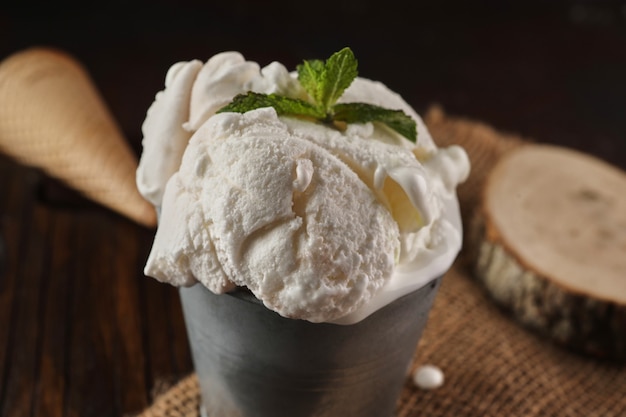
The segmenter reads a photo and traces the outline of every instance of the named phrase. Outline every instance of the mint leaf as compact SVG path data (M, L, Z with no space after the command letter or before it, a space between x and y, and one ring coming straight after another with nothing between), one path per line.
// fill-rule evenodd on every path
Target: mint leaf
M319 60L305 60L303 63L297 66L298 80L304 89L313 100L316 103L321 103L322 95L321 87L322 85L322 74L324 70L324 63Z
M278 115L287 115L311 117L315 119L320 119L326 116L320 112L315 106L302 100L289 98L275 94L264 94L249 92L245 94L240 94L235 97L231 103L218 110L217 113L230 112L244 113L255 109L267 107L273 107L276 111Z
M345 48L334 54L325 62L318 60L305 60L302 64L297 66L298 76L299 82L320 109L326 113L330 113L332 105L339 99L345 90L358 75L356 58L350 48Z
M332 55L326 62L321 81L321 99L318 103L328 112L330 108L340 97L358 75L357 65L357 61L352 51L348 48L345 48L340 51Z
M347 103L335 104L358 75L356 59L350 48L344 48L325 61L317 60L305 60L302 65L297 65L298 79L301 85L310 97L313 103L298 99L286 97L275 94L263 94L250 92L236 96L231 103L218 110L217 113L228 112L244 113L258 108L273 107L279 115L283 115L310 118L329 125L336 125L336 121L351 123L380 122L384 124L415 143L417 138L416 124L413 119L400 110L392 110L364 103Z
M401 110L393 110L365 103L341 103L333 106L333 119L337 121L342 121L348 123L381 122L405 137L415 143L417 138L416 122Z

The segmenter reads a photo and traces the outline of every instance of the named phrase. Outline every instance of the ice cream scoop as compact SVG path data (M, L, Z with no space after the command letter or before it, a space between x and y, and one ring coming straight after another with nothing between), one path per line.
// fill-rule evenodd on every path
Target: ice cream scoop
M144 150L137 176L139 188L161 211L160 223L145 270L147 275L177 285L189 286L199 281L216 294L245 286L270 309L286 317L318 322L354 323L401 296L420 288L449 269L461 246L461 227L455 188L470 173L466 152L457 147L438 149L419 116L401 97L380 83L356 77L338 102L363 102L405 111L417 124L418 139L416 145L384 125L374 122L348 124L345 129L278 114L273 107L260 108L243 114L231 112L214 114L236 95L250 90L299 98L306 96L295 75L276 62L262 69L233 52L216 55L201 67L196 61L176 64L168 73L165 90L159 93L144 122ZM183 154L168 151L173 147L184 150ZM162 166L168 166L171 174L163 175ZM154 129L158 124L168 129Z

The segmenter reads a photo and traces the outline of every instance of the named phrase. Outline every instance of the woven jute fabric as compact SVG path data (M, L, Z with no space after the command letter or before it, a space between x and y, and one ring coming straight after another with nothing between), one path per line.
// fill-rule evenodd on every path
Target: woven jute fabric
M626 417L626 364L604 362L570 352L518 325L492 302L469 271L471 251L464 250L454 266L444 278L413 361L413 369L428 363L439 367L445 372L445 384L440 388L429 392L416 388L408 377L398 402L397 417ZM472 165L472 175L458 190L464 219L471 219L485 176L503 153L527 143L527 139L497 131L487 125L467 119L447 116L442 109L435 107L426 114L425 121L439 145L461 144L467 149ZM200 397L196 376L192 374L155 399L153 405L142 413L141 417L198 416Z

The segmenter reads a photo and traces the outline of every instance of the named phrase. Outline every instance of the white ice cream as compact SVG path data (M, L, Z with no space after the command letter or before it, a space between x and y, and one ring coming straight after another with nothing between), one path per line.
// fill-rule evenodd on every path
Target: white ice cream
M238 286L246 286L269 308L282 315L317 322L354 323L402 295L419 288L448 270L460 249L462 231L455 189L469 174L469 161L461 147L437 148L419 116L402 98L379 83L358 77L341 98L341 102L365 102L404 111L416 120L418 128L417 146L378 123L352 124L344 131L293 118L279 117L271 107L244 113L214 113L237 94L251 91L306 98L294 74L275 62L262 69L235 52L215 55L204 66L197 61L175 64L167 74L165 91L159 92L144 121L143 152L137 174L138 187L142 194L161 210L160 223L144 273L174 285L191 285L199 281L215 293L224 293Z

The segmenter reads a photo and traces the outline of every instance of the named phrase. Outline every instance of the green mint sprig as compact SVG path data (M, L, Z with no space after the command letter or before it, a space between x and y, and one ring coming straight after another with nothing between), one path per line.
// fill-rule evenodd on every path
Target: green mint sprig
M343 123L355 123L378 122L386 125L413 142L417 139L416 122L401 110L393 110L366 103L336 103L344 92L358 75L356 58L350 48L344 48L325 61L317 60L306 60L301 64L297 66L298 80L313 102L283 96L275 94L264 94L251 92L237 95L231 103L220 109L217 113L228 112L244 113L256 109L266 107L273 107L279 115L300 117L339 127Z

